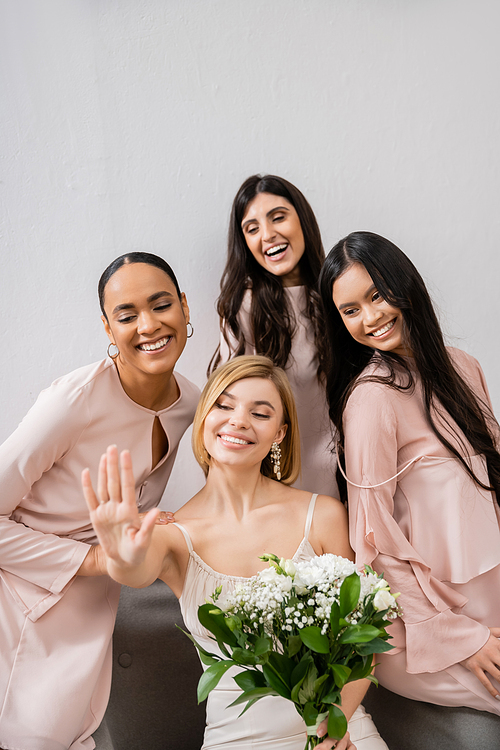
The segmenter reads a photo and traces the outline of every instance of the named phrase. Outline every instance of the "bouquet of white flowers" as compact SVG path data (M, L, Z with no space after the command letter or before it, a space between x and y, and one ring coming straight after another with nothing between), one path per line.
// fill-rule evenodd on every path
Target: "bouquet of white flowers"
M306 750L318 745L317 730L320 722L328 716L328 736L339 739L347 732L347 721L340 708L342 687L348 682L368 677L373 681L373 655L391 649L385 629L398 614L396 596L391 594L387 582L368 567L360 574L351 560L328 554L297 563L268 554L260 558L269 562L270 567L241 584L225 597L221 597L221 587L212 596L213 602L200 606L198 612L199 621L213 636L223 656L209 652L193 640L207 669L199 680L198 701L204 700L230 667L238 666L241 670L234 678L243 693L230 705L246 704L242 713L263 696L281 696L293 702L307 727Z

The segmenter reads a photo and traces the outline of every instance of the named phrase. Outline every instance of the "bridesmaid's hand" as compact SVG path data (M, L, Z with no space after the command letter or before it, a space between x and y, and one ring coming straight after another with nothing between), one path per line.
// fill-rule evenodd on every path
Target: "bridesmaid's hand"
M462 661L461 664L472 672L491 695L500 700L499 690L494 687L489 678L488 674L500 684L500 628L490 628L490 637L484 646L478 651L470 657Z
M173 513L168 511L161 510L156 519L156 525L165 525L169 523L175 523L175 517ZM146 516L148 515L148 512L138 513L141 524Z
M84 496L90 511L90 516L103 551L118 567L127 568L138 566L144 561L159 510L154 508L146 514L141 522L136 504L134 479L130 454L127 450L121 453L119 466L117 446L110 446L101 458L98 476L97 497L92 486L89 469L82 471L82 483Z
M316 750L330 750L332 747L336 750L356 750L356 746L351 742L349 732L347 731L343 738L339 740L332 739L327 737L318 745L316 746ZM318 736L326 735L328 719L326 719L319 725L318 732Z

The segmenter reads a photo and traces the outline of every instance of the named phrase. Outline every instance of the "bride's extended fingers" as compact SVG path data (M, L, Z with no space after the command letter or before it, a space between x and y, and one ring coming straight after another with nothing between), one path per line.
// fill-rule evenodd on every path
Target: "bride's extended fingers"
M127 504L136 508L136 503L135 482L133 474L132 461L130 453L128 450L123 450L120 456L120 473L123 499Z
M109 499L107 488L107 458L106 454L103 454L100 459L98 471L97 492L97 496L99 504L105 504Z
M121 502L122 498L118 457L118 453L116 445L112 445L108 447L106 455L107 477L107 490L110 500L116 502Z
M81 478L83 493L88 507L90 511L94 511L99 505L98 501L93 489L90 476L90 472L88 468L87 468L82 471Z

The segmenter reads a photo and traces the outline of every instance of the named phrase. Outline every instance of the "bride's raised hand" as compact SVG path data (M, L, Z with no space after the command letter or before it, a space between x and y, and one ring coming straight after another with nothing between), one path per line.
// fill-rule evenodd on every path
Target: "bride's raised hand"
M141 521L136 507L135 486L131 457L129 451L122 451L119 462L116 446L110 446L101 458L98 475L97 496L92 486L89 469L82 471L82 484L84 496L90 511L91 520L101 545L107 557L120 567L131 567L139 565L143 562L150 543L156 519L159 511L153 508Z

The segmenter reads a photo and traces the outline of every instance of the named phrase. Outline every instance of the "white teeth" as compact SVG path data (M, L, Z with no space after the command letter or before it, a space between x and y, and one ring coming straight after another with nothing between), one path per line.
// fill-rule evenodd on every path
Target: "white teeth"
M270 256L270 257L283 251L288 247L287 243L284 244L272 247L270 250L266 251L266 255Z
M377 331L372 332L371 336L377 337L382 335L388 331L394 326L395 322L395 320L392 321L381 328L376 330Z
M251 444L247 441L240 439L227 435L220 435L221 439L225 441L243 445Z
M167 337L153 344L143 344L139 345L139 348L145 351L153 351L161 348L167 344L170 338L171 337Z

